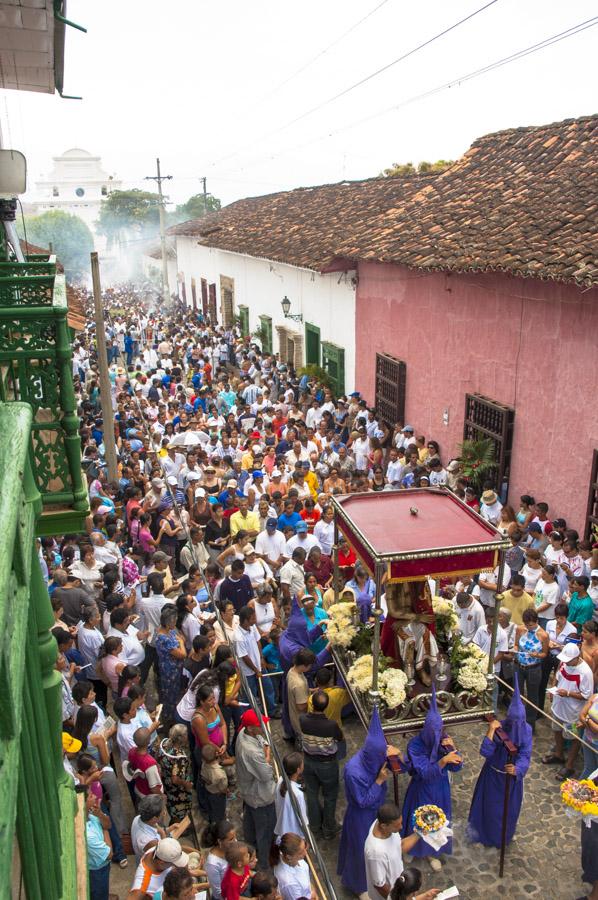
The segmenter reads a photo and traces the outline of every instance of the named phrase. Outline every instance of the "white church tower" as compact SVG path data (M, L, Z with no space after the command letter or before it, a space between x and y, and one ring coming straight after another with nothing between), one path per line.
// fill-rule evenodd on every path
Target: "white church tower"
M95 225L102 202L113 190L122 190L122 182L103 170L100 157L94 156L87 151L79 148L66 150L61 156L53 157L54 167L48 175L43 176L35 183L36 195L34 202L36 212L40 214L51 209L57 209L79 216L88 226L94 235L98 249L102 249L105 242L103 236L96 236Z

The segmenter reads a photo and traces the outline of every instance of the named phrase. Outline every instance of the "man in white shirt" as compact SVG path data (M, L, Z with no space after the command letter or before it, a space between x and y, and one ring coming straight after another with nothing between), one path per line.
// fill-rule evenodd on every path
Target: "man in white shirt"
M292 558L281 567L280 572L280 579L283 601L283 605L290 608L293 596L300 597L305 593L305 578L303 566L306 558L305 550L302 547L298 547L293 551Z
M566 762L564 756L564 743L567 732L578 720L582 709L587 701L594 693L594 677L592 669L582 658L580 644L570 642L565 644L562 650L557 657L560 665L557 671L556 690L552 704L552 716L559 723L551 722L555 740L555 753L551 755L555 761L564 761L563 767L558 772L559 780L574 776L575 762L579 749L579 741L571 740Z
M284 564L286 556L286 542L283 533L277 530L277 518L271 517L266 520L266 528L260 532L256 539L255 548L258 555L267 562L274 572L277 572Z
M258 682L265 667L260 642L261 637L256 625L256 619L255 608L246 605L239 610L239 627L235 630L233 638L234 648L241 672L245 675L252 693L259 701L260 697ZM261 681L267 707L263 712L273 718L280 718L280 713L276 705L274 690L271 679L266 678Z
M371 900L387 900L396 881L401 875L404 869L402 853L411 851L420 838L416 833L401 839L400 832L402 825L401 810L392 803L385 803L378 810L377 817L370 829L364 847L364 852L367 886L367 894ZM380 785L389 773L385 766L376 780Z
M354 454L357 469L368 472L369 466L368 454L370 450L370 443L366 433L366 429L363 426L359 428L359 436L352 442L351 449Z
M306 522L302 521L296 525L296 534L287 542L285 556L291 558L294 550L301 547L305 552L306 558L313 546L319 546L318 538L308 533L308 527Z
M154 646L155 639L155 632L160 626L160 615L164 605L171 602L164 594L164 578L159 572L153 572L147 576L147 584L150 595L141 598L140 607L143 618L143 627L148 633L148 645Z
M394 446L390 448L389 455L389 460L386 471L386 477L389 483L389 484L399 486L401 481L402 471L404 467L404 463L399 458L398 449Z
M142 666L145 659L145 650L141 641L148 636L148 632L137 631L132 622L129 610L122 606L113 610L110 617L110 627L106 636L115 636L122 640L123 648L118 658L129 665Z
M429 482L431 486L443 486L447 484L448 480L448 472L443 467L439 458L435 457L430 460L428 464L430 471Z
M456 611L459 621L459 629L464 645L471 642L478 629L485 626L485 618L483 609L479 601L472 597L467 593L461 592L456 595L455 599Z
M495 594L497 590L499 568L498 566L492 571L481 572L478 579L479 593L479 600L483 607L494 606L495 598ZM503 573L502 589L506 589L510 582L511 572L505 565Z

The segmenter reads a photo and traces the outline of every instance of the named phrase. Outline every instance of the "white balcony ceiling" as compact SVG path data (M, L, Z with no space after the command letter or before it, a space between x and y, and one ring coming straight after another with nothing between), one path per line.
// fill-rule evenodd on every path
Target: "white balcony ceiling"
M0 0L0 88L51 93L55 93L57 76L61 78L63 59L55 60L55 27L61 31L62 47L64 38L64 28L59 23L55 23L52 0ZM60 70L55 67L58 61Z

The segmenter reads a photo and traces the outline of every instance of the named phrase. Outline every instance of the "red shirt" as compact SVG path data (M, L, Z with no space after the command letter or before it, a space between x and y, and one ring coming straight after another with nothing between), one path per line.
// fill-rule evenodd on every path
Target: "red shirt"
M320 519L321 515L319 511L314 509L308 512L305 508L300 513L301 518L307 523L308 527L308 533L313 533L314 527L318 520Z
M251 871L249 866L245 866L242 874L240 875L234 872L230 865L226 870L222 879L221 886L221 893L223 900L239 900L243 891L247 888L251 877Z
M149 753L140 753L136 747L129 749L128 760L131 770L141 773L134 778L134 785L137 792L141 795L146 796L152 793L151 788L161 784L160 774L157 762Z

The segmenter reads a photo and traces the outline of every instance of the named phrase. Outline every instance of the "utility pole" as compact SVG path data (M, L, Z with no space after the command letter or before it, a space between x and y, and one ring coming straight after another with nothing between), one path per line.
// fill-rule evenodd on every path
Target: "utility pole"
M204 209L203 216L207 215L207 177L203 177L199 179L203 184L203 194L204 202L203 211Z
M111 386L109 378L101 289L98 252L91 252L91 267L93 291L97 353L100 378L100 396L103 424L104 452L108 470L108 478L110 482L118 482L118 474L114 433L114 412L111 397Z
M162 177L160 167L160 159L156 158L157 172L157 176L146 176L144 180L154 180L158 183L159 203L160 237L161 244L162 264L162 286L164 298L164 302L169 303L170 299L166 243L165 226L165 211L164 200L162 190L162 181L172 179L171 175Z

